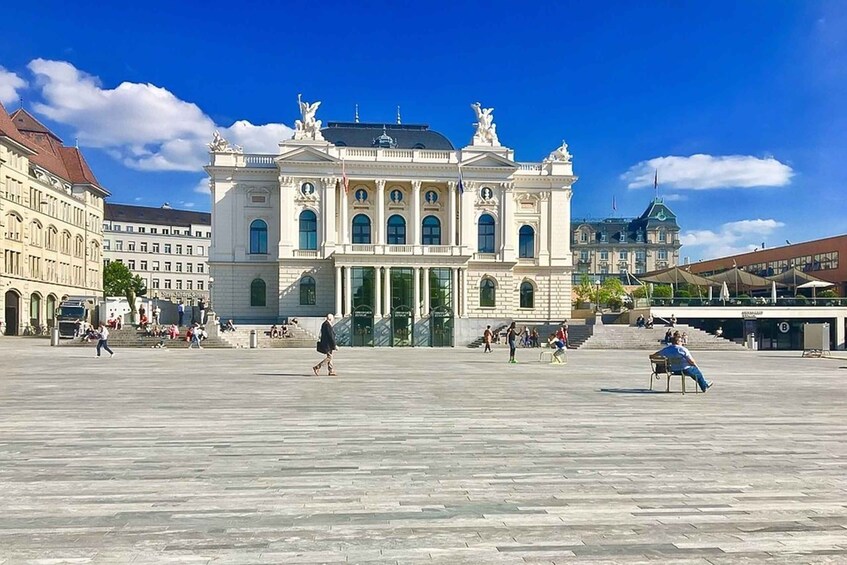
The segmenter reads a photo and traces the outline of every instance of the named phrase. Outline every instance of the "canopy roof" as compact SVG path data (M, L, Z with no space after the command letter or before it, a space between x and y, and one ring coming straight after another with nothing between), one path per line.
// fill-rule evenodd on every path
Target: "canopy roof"
M779 274L768 277L767 278L778 283L793 287L805 283L815 281L819 281L822 280L809 274L794 266L793 268Z
M761 289L770 288L775 281L778 286L786 286L785 284L762 277L734 267L734 268L710 276L709 278L719 284L724 282L731 288L737 284L739 288L750 289Z
M720 284L707 278L677 267L673 267L668 269L647 274L639 278L645 282L676 285L680 283L684 283L702 286L716 286Z

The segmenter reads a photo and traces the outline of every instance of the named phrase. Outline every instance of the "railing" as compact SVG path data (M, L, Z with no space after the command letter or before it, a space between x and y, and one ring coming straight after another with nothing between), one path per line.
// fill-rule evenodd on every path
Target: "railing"
M248 166L260 168L272 168L276 166L275 156L271 155L247 154L245 156L245 164Z
M542 171L542 164L538 163L518 163L519 170L528 171Z
M423 247L424 254L450 254L451 250L451 246L447 245L428 245Z
M301 250L297 249L293 251L293 256L299 258L318 258L320 253L316 250Z
M461 248L458 246L442 245L396 245L374 244L347 244L342 246L339 253L352 254L372 254L376 255L387 254L412 255L461 255Z
M792 297L778 298L775 302L769 297L754 297L750 298L740 297L734 297L724 301L718 298L711 299L696 297L655 298L637 300L646 302L653 306L694 307L749 307L760 308L783 307L847 307L847 298L838 298L824 297L818 298Z
M413 254L415 246L411 245L390 245L386 248L388 253L403 254Z
M349 252L356 253L367 253L372 254L375 250L375 245L371 244L354 244L349 246Z

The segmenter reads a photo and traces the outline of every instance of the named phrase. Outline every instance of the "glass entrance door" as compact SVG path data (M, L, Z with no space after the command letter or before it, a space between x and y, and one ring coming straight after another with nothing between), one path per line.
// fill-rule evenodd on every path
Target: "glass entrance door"
M431 313L431 322L430 326L431 334L431 345L434 347L453 347L453 314L451 310L447 308L436 308Z
M373 336L374 316L373 309L367 305L363 305L354 309L352 316L352 346L357 347L372 347L374 344Z

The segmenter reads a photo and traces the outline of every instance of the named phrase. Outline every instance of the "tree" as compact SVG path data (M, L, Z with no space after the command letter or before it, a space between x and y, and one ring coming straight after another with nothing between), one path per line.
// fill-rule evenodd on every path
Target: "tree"
M606 305L614 309L619 309L622 304L622 300L626 293L622 283L617 277L608 277L602 284L599 290L599 294L597 298L598 303Z
M144 280L138 275L133 275L131 271L121 262L114 261L106 265L103 271L103 286L105 296L122 296L127 298L131 312L131 318L133 325L136 321L136 308L135 301L137 296L145 296L147 289Z
M576 297L579 302L584 302L593 301L594 299L595 290L587 274L582 273L579 284L573 289L573 291Z

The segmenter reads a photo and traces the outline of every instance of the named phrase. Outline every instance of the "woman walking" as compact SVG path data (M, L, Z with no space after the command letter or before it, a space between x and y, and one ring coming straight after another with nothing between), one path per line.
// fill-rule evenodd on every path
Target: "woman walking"
M332 324L334 319L333 314L328 314L321 327L320 340L317 344L317 351L327 356L321 362L312 368L315 376L318 376L322 366L327 365L328 376L337 376L334 370L333 361L333 353L337 348L336 335Z
M517 334L516 326L515 322L512 322L509 327L507 331L507 340L509 347L510 352L509 363L517 363L515 357Z

